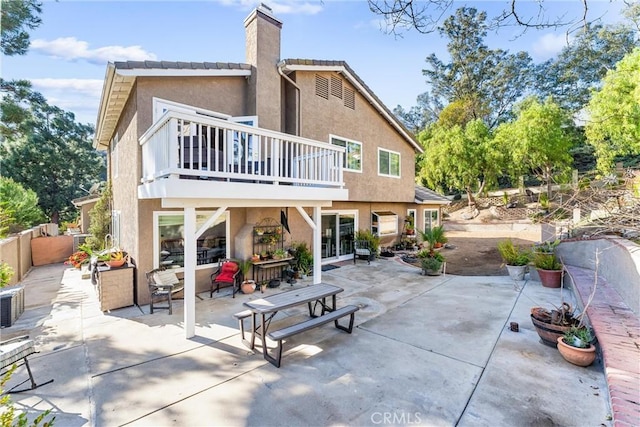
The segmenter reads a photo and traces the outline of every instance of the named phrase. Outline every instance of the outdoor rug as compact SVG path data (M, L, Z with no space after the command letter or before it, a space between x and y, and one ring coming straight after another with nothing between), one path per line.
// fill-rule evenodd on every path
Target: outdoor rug
M336 265L330 264L326 264L328 265L323 265L321 269L323 271L328 271L339 268L341 267Z

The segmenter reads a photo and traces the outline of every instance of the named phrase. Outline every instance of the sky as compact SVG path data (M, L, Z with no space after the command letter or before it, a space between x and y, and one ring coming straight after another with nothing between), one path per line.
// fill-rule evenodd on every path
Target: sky
M260 2L252 0L168 1L95 1L43 0L42 25L30 32L32 44L28 53L22 56L3 57L0 70L4 79L26 79L31 81L35 90L43 94L51 104L74 113L78 122L95 124L107 63L112 61L137 60L244 62L245 48L243 21ZM381 17L371 12L365 0L263 0L283 23L281 38L281 57L345 61L390 109L400 105L407 109L416 104L416 97L428 89L422 71L426 67L425 58L433 53L442 60L447 60L446 42L438 33L422 34L409 29L397 37L385 32ZM523 31L522 27L511 26L488 34L484 42L492 49L500 48L512 52L527 51L536 63L554 57L567 42L567 28ZM609 23L620 21L621 1L590 0L587 20L600 18ZM565 16L570 19L582 13L582 0L547 1L543 3L549 16ZM467 6L487 11L488 16L495 16L508 4L508 0L468 1L454 0L451 12L460 7ZM532 0L516 0L524 13L536 14L539 6Z

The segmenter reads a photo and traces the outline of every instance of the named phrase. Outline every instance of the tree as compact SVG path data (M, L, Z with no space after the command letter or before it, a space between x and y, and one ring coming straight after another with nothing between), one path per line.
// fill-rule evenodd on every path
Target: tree
M512 106L522 95L531 77L531 59L527 53L510 54L500 49L492 50L485 45L483 40L487 33L486 12L479 12L475 9L463 7L457 10L454 16L449 17L439 29L441 35L448 39L447 49L451 58L450 63L444 63L432 53L426 60L429 68L422 71L431 87L430 97L435 105L445 105L457 101L467 102L465 109L470 118L483 120L490 130L508 118Z
M427 124L437 121L438 117L438 113L442 110L442 106L435 104L431 98L429 93L423 93L417 96L417 105L410 108L410 111L405 111L403 107L399 105L392 111L400 121L410 130L415 134L417 134L427 126Z
M368 0L369 7L372 12L385 18L387 32L394 34L413 29L421 33L430 33L435 31L443 19L448 18L448 13L454 4L453 0ZM589 0L582 0L583 8L577 8L571 13L556 17L549 16L542 1L537 2L537 11L523 11L520 6L529 2L522 0L505 0L505 6L502 11L492 18L492 27L519 25L525 31L530 28L552 28L567 27L574 28L582 24L587 24L587 13Z
M542 100L550 95L562 108L575 113L586 106L590 98L592 89L599 84L608 71L637 45L637 31L629 26L596 24L586 26L578 30L570 44L564 47L557 57L538 65L536 73L536 91Z
M38 204L38 198L35 192L29 189L26 189L21 185L10 178L0 177L0 207L10 218L7 225L10 232L15 231L22 230L44 222L45 218L43 213Z
M105 187L99 199L89 213L90 218L89 233L92 235L87 238L86 243L92 250L98 250L105 249L106 241L106 236L111 233L112 209L112 188L110 180Z
M425 153L421 164L419 180L432 188L449 189L464 189L468 195L469 205L474 203L474 191L477 195L497 182L497 178L501 173L502 153L494 147L490 131L483 121L476 119L463 125L457 124L449 127L440 122L433 124L418 136L425 149Z
M633 52L624 57L615 68L607 73L603 81L602 88L594 94L588 106L589 117L586 127L587 140L595 149L598 170L605 173L610 171L613 166L615 156L627 154L640 154L640 48L636 48Z
M495 136L496 147L508 154L512 178L531 171L539 175L547 185L547 196L551 198L552 181L554 177L570 169L572 162L572 158L569 152L572 145L571 134L571 123L567 114L550 97L542 104L536 98L532 97L522 102L516 109L517 119L511 122L500 125L496 131Z
M37 15L41 14L41 3L34 0L2 0L0 5L1 13L1 33L0 50L2 54L9 56L25 54L30 44L30 39L28 31L37 28L41 23L41 18Z
M0 102L0 133L5 139L0 147L0 157L2 161L3 175L34 191L38 195L39 205L52 222L59 223L61 215L70 218L75 216L72 200L82 195L80 186L100 181L104 174L105 167L103 159L93 148L91 142L94 127L76 123L73 114L49 105L41 94L32 91L30 83L26 81L16 81L8 82L0 80L0 86L3 96Z

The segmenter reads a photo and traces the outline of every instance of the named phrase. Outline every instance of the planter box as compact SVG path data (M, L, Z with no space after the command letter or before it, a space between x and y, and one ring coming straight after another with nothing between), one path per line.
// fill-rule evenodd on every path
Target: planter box
M24 286L13 286L11 287L5 287L0 293L0 326L5 327L11 327L24 311Z
M133 282L134 267L113 268L105 267L98 267L97 285L96 289L102 311L107 311L130 306L134 305L133 294L134 289Z

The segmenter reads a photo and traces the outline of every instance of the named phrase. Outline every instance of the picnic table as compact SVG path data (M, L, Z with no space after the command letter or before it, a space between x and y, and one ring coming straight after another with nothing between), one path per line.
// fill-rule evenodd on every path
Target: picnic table
M338 328L351 333L353 325L354 313L360 308L355 306L346 306L339 309L336 308L336 295L344 290L340 287L321 283L276 294L263 298L243 303L249 309L234 315L239 320L242 340L250 349L254 349L256 335L261 336L263 357L278 368L280 364L282 352L282 340L294 335L324 324L333 321ZM303 304L308 305L310 319L276 331L269 331L272 319L279 311ZM277 354L275 358L268 353L265 340L266 336L278 342ZM251 338L248 342L244 336L244 327L243 320L251 316ZM347 315L351 316L349 326L345 327L338 324L338 319ZM319 316L315 313L318 306L322 308ZM258 315L260 316L260 324L256 323ZM329 297L331 302L326 302Z

